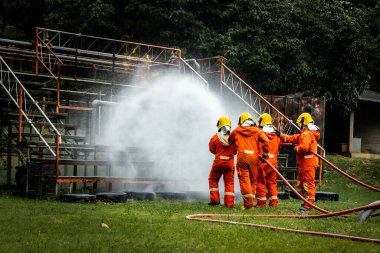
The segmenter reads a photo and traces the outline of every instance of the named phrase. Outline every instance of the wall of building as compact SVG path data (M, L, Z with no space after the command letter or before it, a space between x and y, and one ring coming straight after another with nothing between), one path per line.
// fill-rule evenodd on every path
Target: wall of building
M325 127L325 144L324 148L325 148L327 152L334 153L348 153L349 139L350 114L342 114L342 112L338 112L331 108L327 102L326 108Z
M280 111L287 117L295 122L300 114L304 112L309 112L312 116L314 120L316 125L320 128L321 137L319 143L322 146L324 146L325 126L325 98L309 97L283 96L273 96L265 95L264 97ZM273 114L274 122L276 122L275 116L277 115Z
M380 109L380 103L375 102L363 101L359 101L359 109L355 110L354 119L354 138L361 138L361 151L365 153L369 153L380 154L380 119L379 115Z

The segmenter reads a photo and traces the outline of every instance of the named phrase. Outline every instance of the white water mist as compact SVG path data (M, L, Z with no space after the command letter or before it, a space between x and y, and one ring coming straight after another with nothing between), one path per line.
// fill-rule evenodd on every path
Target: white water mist
M123 152L118 155L113 155L114 162L112 172L112 176L143 179L156 179L166 181L165 189L179 191L208 191L208 176L214 156L208 150L209 140L216 131L216 122L220 116L226 114L221 104L215 96L206 89L205 85L187 76L168 74L143 85L149 86L132 93L126 94L126 99L120 102L119 106L115 108L107 128L104 132L104 144L112 146Z

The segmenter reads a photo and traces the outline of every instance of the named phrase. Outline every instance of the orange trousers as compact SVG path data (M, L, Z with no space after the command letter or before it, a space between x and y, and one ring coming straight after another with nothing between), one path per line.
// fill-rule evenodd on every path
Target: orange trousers
M255 194L256 194L258 167L258 157L250 154L238 154L237 162L236 166L240 188L245 208L250 208L254 206Z
M223 175L224 187L224 205L227 207L234 207L234 172L235 168L233 159L230 161L214 160L208 179L209 183L210 197L210 203L220 203L219 184L220 179Z
M269 206L277 206L278 204L278 200L277 179L277 175L273 169L268 165L266 164L260 163L259 166L258 180L257 187L256 198L257 196L257 207L266 207L267 200L267 196L268 194L269 202Z
M301 193L307 200L313 204L315 203L315 197L316 193L315 180L316 167L314 166L307 166L305 167L300 167L299 170L297 177L297 185L300 189ZM311 206L305 202L303 206L309 209L312 209L312 206Z

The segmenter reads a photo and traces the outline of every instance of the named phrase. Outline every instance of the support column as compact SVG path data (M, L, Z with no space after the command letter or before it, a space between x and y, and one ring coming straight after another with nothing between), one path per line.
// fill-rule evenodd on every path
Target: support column
M350 113L350 120L349 137L349 153L352 153L353 149L353 144L354 128L354 113L353 109Z

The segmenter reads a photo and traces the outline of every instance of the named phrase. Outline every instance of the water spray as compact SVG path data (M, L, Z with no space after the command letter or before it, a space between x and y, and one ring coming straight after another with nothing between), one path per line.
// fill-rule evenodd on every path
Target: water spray
M165 189L151 189L147 188L143 190L188 191L201 191L208 192L208 184L207 179L213 157L208 151L208 142L215 130L215 122L219 116L225 114L223 107L215 96L206 89L204 85L189 77L176 74L167 74L150 82L145 84L145 88L135 93L129 91L117 106L113 106L113 113L105 132L99 142L102 144L111 146L122 152L134 148L134 153L129 152L123 157L115 155L109 159L114 162L112 166L112 176L134 179L139 178L153 179L174 182L165 185Z

